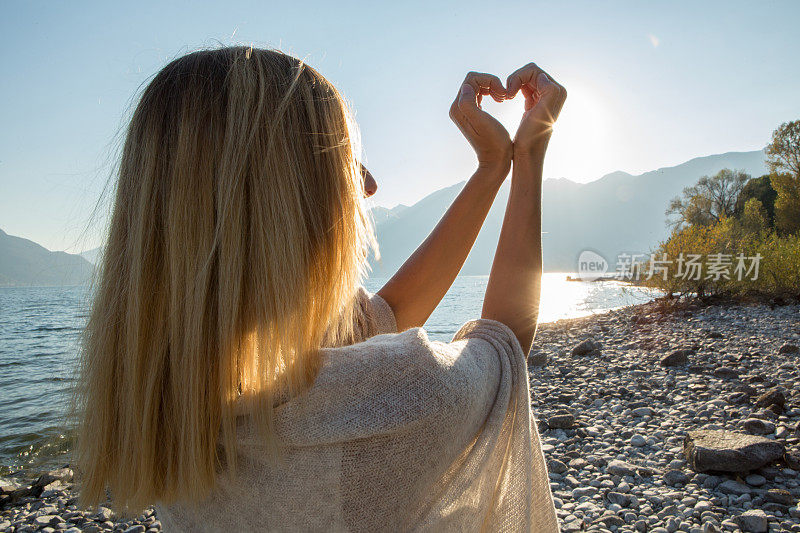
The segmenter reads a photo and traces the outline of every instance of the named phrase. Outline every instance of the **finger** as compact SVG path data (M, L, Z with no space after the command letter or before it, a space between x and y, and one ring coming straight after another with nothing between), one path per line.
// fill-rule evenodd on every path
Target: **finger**
M516 71L509 76L506 84L507 90L506 94L509 99L514 97L523 85L529 85L532 89L536 89L536 81L541 74L544 74L549 77L546 72L539 67L534 63L529 63Z
M529 63L512 73L507 79L506 88L507 86L507 98L513 98L524 84L535 84L535 80L539 73L544 72L534 63Z
M476 94L483 95L490 95L496 102L501 102L505 99L506 91L502 83L498 77L487 73L469 72L463 82L473 87Z

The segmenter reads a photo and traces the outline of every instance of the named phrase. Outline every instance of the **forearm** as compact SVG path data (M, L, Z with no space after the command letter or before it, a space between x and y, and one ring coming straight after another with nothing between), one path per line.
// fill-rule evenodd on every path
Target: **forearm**
M475 241L507 171L479 168L467 183L434 229L425 240L378 293L392 308L400 331L413 327L422 326L447 292L463 265Z
M525 353L530 350L536 329L540 297L542 265L541 230L541 194L542 172L545 146L530 153L515 156L512 173L511 191L499 240L484 300L482 317L499 321L509 326L519 340Z

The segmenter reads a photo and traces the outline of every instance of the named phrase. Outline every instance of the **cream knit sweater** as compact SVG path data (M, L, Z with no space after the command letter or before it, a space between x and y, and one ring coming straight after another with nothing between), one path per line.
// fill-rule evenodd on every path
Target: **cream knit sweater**
M312 388L277 408L277 432L287 448L278 462L267 460L258 441L243 431L240 441L240 467L235 486L219 484L209 500L197 506L175 504L156 508L165 531L507 531L558 532L558 526L539 436L532 417L525 355L509 327L486 318L465 323L451 343L431 342L421 327L397 333L393 312L382 298L362 291L360 295L366 318L360 332L364 341L350 346L323 350L324 364Z

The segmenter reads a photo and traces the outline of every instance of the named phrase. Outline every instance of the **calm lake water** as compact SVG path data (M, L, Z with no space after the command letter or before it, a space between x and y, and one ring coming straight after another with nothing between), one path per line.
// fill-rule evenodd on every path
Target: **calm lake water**
M69 391L75 366L80 332L86 320L89 302L86 287L44 287L40 288L0 288L0 477L29 467L37 469L68 461L69 440L62 431ZM566 274L550 273L544 275L540 313L541 323L581 316L648 301L656 295L651 290L632 287L616 282L591 283L566 281ZM432 340L449 341L463 323L479 317L488 276L460 276L427 323L425 327ZM386 280L375 278L367 281L365 285L370 292L376 292Z

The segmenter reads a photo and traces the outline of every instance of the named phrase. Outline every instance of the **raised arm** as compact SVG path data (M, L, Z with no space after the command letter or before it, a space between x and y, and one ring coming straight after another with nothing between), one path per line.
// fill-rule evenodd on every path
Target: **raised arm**
M378 293L392 308L400 331L411 327L422 326L442 299L465 262L500 186L507 175L511 165L512 147L510 136L503 126L480 107L481 97L488 94L499 102L505 98L505 89L498 78L489 74L468 73L450 110L450 116L476 151L478 162L478 168L434 229L425 240Z
M504 220L484 300L482 317L496 320L509 326L520 342L525 353L530 350L537 326L542 270L541 227L541 190L543 162L553 125L566 99L566 90L532 63L510 75L507 82L507 97L512 98L520 89L525 98L525 112L514 139L513 165L511 189Z

